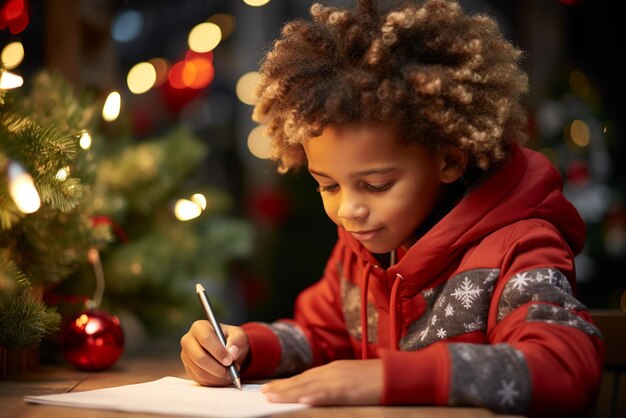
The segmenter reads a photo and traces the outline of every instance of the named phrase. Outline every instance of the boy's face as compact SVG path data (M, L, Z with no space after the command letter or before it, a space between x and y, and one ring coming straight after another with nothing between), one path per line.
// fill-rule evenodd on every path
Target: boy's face
M320 136L306 140L304 145L309 171L318 183L325 211L334 222L348 231L369 250L374 253L385 253L402 246L410 246L413 233L435 208L447 182L445 161L422 146L402 143L393 129L384 126L366 127L327 127Z

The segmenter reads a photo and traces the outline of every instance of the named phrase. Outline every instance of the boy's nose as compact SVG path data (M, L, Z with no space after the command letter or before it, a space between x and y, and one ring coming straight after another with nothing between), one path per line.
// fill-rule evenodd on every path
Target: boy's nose
M346 219L357 219L366 217L369 213L367 206L361 200L349 196L343 197L343 195L340 204L337 215L341 218Z

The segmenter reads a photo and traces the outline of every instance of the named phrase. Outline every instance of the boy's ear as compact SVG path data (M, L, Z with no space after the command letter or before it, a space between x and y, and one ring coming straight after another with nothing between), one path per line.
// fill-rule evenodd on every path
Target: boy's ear
M464 174L467 167L468 161L467 155L463 151L456 147L452 146L446 146L438 151L440 160L440 180L444 183L450 184L456 181Z

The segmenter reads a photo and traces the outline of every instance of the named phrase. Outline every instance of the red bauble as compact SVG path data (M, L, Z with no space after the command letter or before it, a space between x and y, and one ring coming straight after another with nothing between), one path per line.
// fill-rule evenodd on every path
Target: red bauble
M123 352L124 340L123 332L118 318L101 311L84 311L70 318L65 324L60 334L60 343L62 352L66 360L78 369L94 371L107 369L115 363Z

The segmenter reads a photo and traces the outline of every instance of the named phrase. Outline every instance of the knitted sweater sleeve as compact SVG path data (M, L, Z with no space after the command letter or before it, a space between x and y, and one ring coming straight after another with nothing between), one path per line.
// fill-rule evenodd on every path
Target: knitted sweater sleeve
M257 322L248 323L242 326L248 336L250 344L250 354L242 373L244 377L263 378L296 374L314 366L320 365L337 359L354 358L342 311L341 304L340 274L343 245L339 242L335 247L327 263L321 280L301 292L296 301L294 319L282 319L269 324Z

